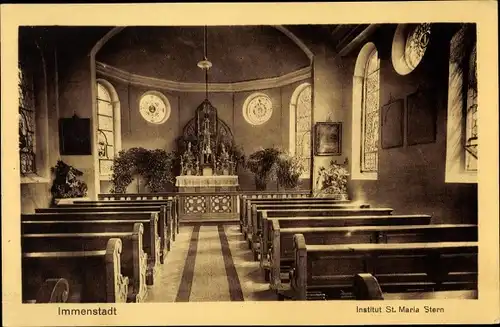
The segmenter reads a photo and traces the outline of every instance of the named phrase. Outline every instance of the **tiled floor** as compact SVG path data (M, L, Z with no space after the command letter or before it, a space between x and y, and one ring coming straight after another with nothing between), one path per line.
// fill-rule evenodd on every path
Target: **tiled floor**
M275 293L269 289L269 284L265 282L258 262L253 262L253 257L244 240L237 225L210 225L202 226L182 226L173 246L153 285L148 290L147 302L172 302L233 301L272 301L277 299Z

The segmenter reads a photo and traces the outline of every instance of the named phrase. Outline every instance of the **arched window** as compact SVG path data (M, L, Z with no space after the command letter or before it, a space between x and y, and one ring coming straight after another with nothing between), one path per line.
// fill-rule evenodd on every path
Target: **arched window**
M110 83L103 80L98 80L97 87L97 118L98 116L97 142L99 162L99 171L101 179L109 179L112 173L113 159L115 155L120 151L121 147L120 122L120 110L119 103L116 92Z
M377 179L378 163L379 127L379 95L380 85L379 74L380 66L377 49L373 43L367 43L360 52L357 59L353 79L353 86L352 145L353 153L351 163L352 179Z
M477 171L478 149L477 113L478 109L477 96L477 77L476 54L476 47L474 44L467 61L467 69L468 73L467 78L467 95L466 112L465 145L465 169L468 171Z
M479 144L477 119L478 109L476 46L476 30L472 24L463 24L461 28L452 38L450 44L449 78L448 83L448 102L446 166L445 181L451 183L477 183L477 165Z
M20 62L18 65L18 70L19 82L18 86L19 92L19 141L20 161L21 175L25 176L26 175L34 174L37 172L36 167L35 155L36 151L36 136L35 129L36 125L35 112L35 101L34 84L32 71L27 68L27 66Z
M312 107L311 98L311 85L308 83L304 83L297 87L292 96L290 107L290 145L289 150L290 154L300 158L305 169L301 177L302 178L310 178L311 158L311 136L312 122L311 111Z

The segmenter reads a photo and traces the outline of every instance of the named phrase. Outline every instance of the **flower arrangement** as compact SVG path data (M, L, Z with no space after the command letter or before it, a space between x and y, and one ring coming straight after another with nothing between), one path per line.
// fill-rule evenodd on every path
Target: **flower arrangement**
M53 198L52 201L58 198L70 198L85 197L87 194L88 188L85 182L76 179L84 174L84 173L65 163L61 160L58 160L55 166L51 168L51 172L55 177L51 189L51 193Z
M146 182L146 186L151 192L155 193L165 191L169 185L175 183L175 177L172 173L175 162L175 153L167 153L165 150L159 149L149 151L148 156L148 160L142 175Z
M251 154L248 158L246 162L246 166L255 176L255 181L257 190L265 190L268 182L271 176L275 177L274 176L275 165L278 159L282 152L277 148L268 148L264 149L261 149Z
M111 193L125 193L127 187L132 183L134 176L139 176L144 179L146 187L153 193L164 191L175 181L174 171L178 160L176 153L173 152L169 153L162 149L150 150L140 147L135 147L127 150L120 151L113 161L113 168L112 181L113 187Z
M235 167L235 171L237 171L238 167L245 167L246 159L243 148L239 145L238 145L233 142L229 150L230 155L234 163Z
M278 158L276 162L276 176L278 181L280 185L286 188L293 188L297 187L299 183L299 179L305 168L304 167L300 158L291 156L287 153L281 153Z
M318 177L316 183L317 188L320 194L338 195L347 196L347 185L349 173L345 167L347 163L347 158L343 166L332 159L328 167L321 167L318 171Z

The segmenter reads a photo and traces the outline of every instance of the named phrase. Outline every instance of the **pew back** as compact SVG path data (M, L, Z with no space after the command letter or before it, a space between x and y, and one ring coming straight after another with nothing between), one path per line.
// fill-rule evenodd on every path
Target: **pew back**
M316 217L323 216L327 217L340 216L384 216L391 215L394 209L390 208L359 208L321 209L317 208L291 209L282 208L278 209L258 210L253 204L252 209L256 214L252 214L256 219L253 224L254 232L257 236L262 231L263 225L263 219L279 217Z
M124 275L128 276L130 282L128 302L142 302L146 296L147 290L146 284L147 266L147 255L143 249L143 238L144 228L142 223L134 223L133 228L128 232L109 232L87 233L57 233L23 234L21 237L21 243L22 251L27 253L34 252L87 252L98 251L106 247L110 238L119 238L122 242L121 269Z
M310 191L281 192L251 191L249 192L244 192L239 196L240 206L240 231L244 232L246 237L246 230L247 226L251 223L249 216L246 212L250 210L251 206L247 204L247 200L274 200L279 199L284 200L311 199L311 195Z
M128 277L121 275L121 261L122 244L120 239L110 238L105 248L94 251L30 252L22 252L22 275L23 301L30 300L32 296L32 292L48 278L55 276L66 279L69 284L70 293L68 302L97 303L105 303L126 302L128 290Z
M288 197L276 198L278 197L270 198L247 198L243 197L241 203L241 218L242 230L246 236L248 229L251 228L252 222L252 217L251 219L252 211L251 209L253 204L263 205L268 204L294 205L309 204L347 204L351 202L348 200L341 200L334 198L324 198L302 197L298 197L292 198Z
M321 217L281 217L267 218L264 213L263 225L262 242L263 250L272 243L273 230L291 230L295 229L328 227L363 226L418 225L428 225L431 221L431 216L427 215L400 215L362 216L343 216Z
M115 212L105 213L101 212L91 213L74 213L47 213L25 214L21 215L21 234L59 233L90 233L113 232L129 232L135 223L143 223L145 232L143 247L148 256L148 265L147 276L149 285L153 283L154 276L158 270L160 263L164 263L163 259L166 255L162 246L164 240L158 231L159 215L155 212Z
M173 232L174 230L173 239L175 242L175 234L179 232L178 200L176 196L160 196L142 197L138 195L129 199L125 197L121 197L120 199L103 200L91 201L75 201L71 204L62 204L58 207L77 207L81 206L85 207L89 207L126 206L156 206L167 205L167 212L170 216L173 224Z
M272 244L269 250L269 262L271 285L274 288L280 288L282 282L281 271L285 271L293 263L294 253L293 243L295 234L299 234L303 235L307 245L350 244L385 243L410 243L433 242L454 242L477 241L478 237L477 225L466 224L456 225L449 224L437 225L365 226L343 227L322 227L288 228L279 229L279 221L273 219L273 235ZM266 268L265 262L261 265Z
M174 233L175 228L168 206L162 205L155 206L140 206L142 205L134 206L123 206L119 205L115 206L90 206L68 205L52 208L42 208L34 210L37 213L100 213L125 212L159 212L159 217L158 232L162 240L161 248L162 262L164 261L163 257L165 251L169 251L171 247L171 240L174 241L175 231Z
M375 244L307 245L302 234L294 234L294 261L291 276L291 285L295 298L305 300L309 289L332 290L344 292L352 292L353 279L356 274L363 273L370 273L378 280L383 291L399 291L464 289L477 287L477 242L441 242L419 243Z

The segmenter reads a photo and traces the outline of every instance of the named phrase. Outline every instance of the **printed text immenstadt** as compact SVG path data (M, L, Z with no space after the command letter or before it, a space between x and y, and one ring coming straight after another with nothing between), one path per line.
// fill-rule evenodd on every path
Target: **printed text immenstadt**
M116 307L105 308L101 307L95 308L82 308L78 309L74 308L72 309L68 308L64 308L58 307L58 315L63 316L109 316L113 315L115 316L117 315L117 311Z

